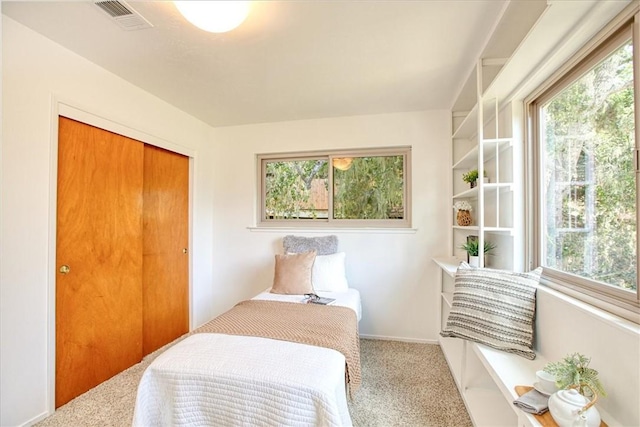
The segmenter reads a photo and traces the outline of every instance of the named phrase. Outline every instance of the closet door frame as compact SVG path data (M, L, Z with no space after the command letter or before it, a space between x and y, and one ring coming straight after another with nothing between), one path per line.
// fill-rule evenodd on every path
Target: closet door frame
M193 194L194 172L197 159L197 151L154 136L105 116L103 111L99 113L83 107L72 101L53 95L51 105L50 153L49 200L49 234L47 290L47 380L48 386L46 400L49 413L53 413L55 409L56 333L56 255L57 193L58 165L58 130L59 116L63 116L77 121L137 140L144 143L189 157L189 211L188 260L189 324L189 331L193 328L193 305L192 294L193 258L192 254L193 238Z

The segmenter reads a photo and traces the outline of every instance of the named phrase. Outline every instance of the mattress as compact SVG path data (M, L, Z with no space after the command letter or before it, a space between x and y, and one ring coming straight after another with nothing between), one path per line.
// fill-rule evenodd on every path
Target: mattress
M358 290L350 288L345 292L317 292L318 296L332 298L337 300L331 304L334 305L348 307L354 310L357 316L357 320L360 321L362 316L361 298ZM270 287L253 298L252 299L303 303L304 296L300 295L287 295L270 293Z

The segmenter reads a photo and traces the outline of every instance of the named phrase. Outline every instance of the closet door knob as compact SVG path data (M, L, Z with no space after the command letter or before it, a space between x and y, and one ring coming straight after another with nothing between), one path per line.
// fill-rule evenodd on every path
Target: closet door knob
M69 273L70 271L70 267L67 265L62 265L59 270L61 274L65 274L65 275Z
M183 254L187 254L188 251L187 248L183 248L182 251Z

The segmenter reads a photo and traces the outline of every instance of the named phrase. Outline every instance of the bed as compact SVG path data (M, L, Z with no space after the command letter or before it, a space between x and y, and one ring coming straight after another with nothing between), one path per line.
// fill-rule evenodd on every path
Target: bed
M201 326L156 358L144 372L138 390L133 422L135 426L291 426L311 425L335 427L351 425L346 394L352 394L360 384L360 361L358 327L362 314L359 291L348 287L345 270L345 253L338 251L337 236L306 237L286 235L283 240L284 254L276 254L272 286L249 300L242 301L231 309ZM329 305L306 304L303 295L311 292L335 300Z
M268 289L251 299L240 303L233 310L236 315L226 313L207 323L156 358L143 374L138 390L133 422L134 426L214 426L295 426L306 425L329 426L352 425L347 405L347 396L353 385L346 386L344 379L353 381L355 367L350 363L354 356L353 346L338 350L310 344L256 336L252 336L255 326L238 335L217 332L243 322L256 308L275 311L276 330L290 321L285 313L289 311L295 312L294 318L305 317L300 326L300 334L313 337L328 324L334 324L355 338L357 345L357 379L359 383L359 349L357 323L361 318L360 294L357 290L351 288L338 292L315 292L320 296L336 299L331 305L321 306L303 303L303 295L276 295ZM306 315L312 312L330 316L315 324ZM355 319L347 326L343 325L344 316ZM260 311L259 318L269 318Z

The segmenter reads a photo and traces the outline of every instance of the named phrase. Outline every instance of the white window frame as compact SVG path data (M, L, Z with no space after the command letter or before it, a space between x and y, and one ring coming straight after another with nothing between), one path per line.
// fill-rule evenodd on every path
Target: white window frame
M324 150L300 152L260 154L256 154L257 174L257 211L256 225L260 228L289 228L293 227L304 228L411 228L411 146L399 146L391 147L339 150ZM370 156L403 156L403 168L404 186L403 191L404 219L373 220L357 219L333 219L333 175L331 165L329 176L329 201L328 210L329 214L327 219L302 220L292 219L267 219L265 210L266 194L266 163L277 161L294 161L326 158L330 166L334 158L355 157L367 157Z
M527 114L527 206L527 234L528 238L527 253L529 267L534 268L543 265L543 227L544 221L542 182L543 178L540 172L542 151L539 145L538 125L538 105L542 105L553 96L572 83L610 53L612 49L621 39L631 37L634 47L634 55L635 129L636 221L639 226L636 233L640 237L640 150L640 15L636 7L631 14L620 17L601 32L538 89L524 101ZM636 289L635 294L616 287L558 270L544 267L541 282L547 286L605 310L614 312L636 322L640 320L640 289ZM636 257L640 257L640 238L636 238Z

